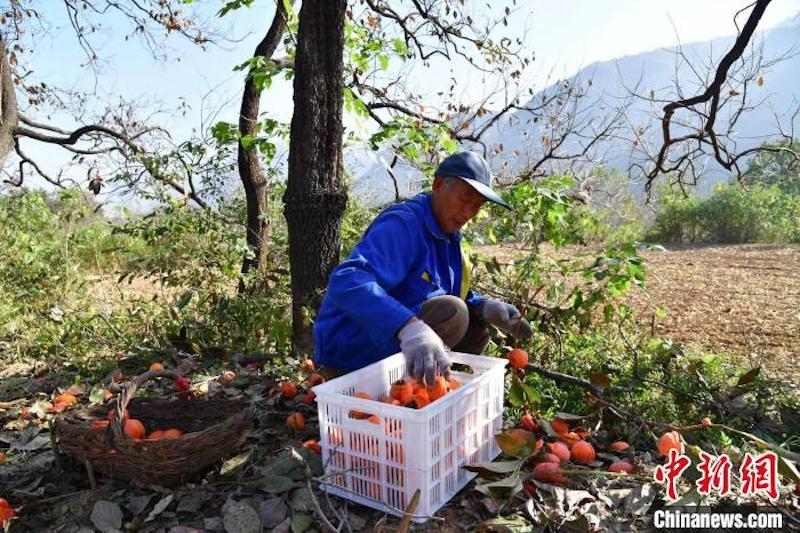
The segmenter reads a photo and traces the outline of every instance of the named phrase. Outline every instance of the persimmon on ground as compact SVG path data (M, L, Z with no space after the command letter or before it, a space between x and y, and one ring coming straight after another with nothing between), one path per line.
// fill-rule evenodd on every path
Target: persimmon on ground
M302 414L297 412L293 412L287 417L286 422L286 426L295 430L296 431L302 430L305 426L305 418Z
M559 435L568 433L570 431L569 424L567 421L557 418L555 418L550 421L551 428Z
M316 395L313 391L309 391L305 393L298 399L299 403L306 405L310 405L315 401Z
M558 484L566 482L566 479L561 472L560 464L549 462L544 462L536 465L533 469L533 476L536 480L549 483L554 483Z
M632 464L627 461L618 461L611 464L608 469L609 472L618 473L623 472L627 474L631 474L634 472L634 468Z
M588 442L582 440L575 442L571 449L571 455L573 460L580 463L587 464L595 460L596 456L596 453L592 445Z
M316 454L321 454L321 446L316 439L309 439L302 443L303 448L307 448Z
M676 449L679 453L683 453L684 447L680 434L676 431L672 431L663 434L658 441L657 446L660 454L666 457L669 455L671 449Z
M0 501L4 502L4 505L0 505L0 524L4 525L7 521L16 516L16 512L4 498L0 498Z
M296 386L293 382L289 381L285 381L280 385L282 395L287 398L292 398L296 396L298 392Z
M507 357L511 366L516 369L524 369L528 364L529 359L528 354L526 351L519 348L515 348L510 351Z
M153 362L149 367L150 372L151 371L157 371L164 370L164 367L162 363L158 362Z
M526 430L533 432L537 432L540 428L536 423L531 415L526 413L521 417L520 422L521 427Z
M165 431L161 429L158 429L153 431L147 436L147 440L159 440L163 438L165 433Z
M617 441L612 443L609 447L610 450L615 451L624 451L629 449L630 447L628 443L623 441Z
M552 443L548 443L547 445L551 453L555 454L559 458L561 462L566 462L570 460L571 454L570 450L564 443L560 442L554 442Z
M577 433L573 432L568 432L570 433L561 434L561 440L569 446L573 446L577 442L581 440L581 437Z
M110 420L94 420L90 422L90 428L94 430L100 430L104 429L110 424Z

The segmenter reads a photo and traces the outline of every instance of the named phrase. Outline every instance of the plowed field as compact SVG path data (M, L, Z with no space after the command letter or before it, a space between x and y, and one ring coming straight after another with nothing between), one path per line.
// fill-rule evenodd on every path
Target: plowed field
M644 252L648 276L646 291L633 291L626 299L641 319L647 320L658 306L667 308L667 317L658 320L656 328L659 335L692 346L711 351L735 354L748 360L753 365L761 365L771 376L785 379L796 390L800 390L800 246L743 245L671 246L665 251ZM513 250L481 246L481 251L502 261L511 259L515 254ZM571 255L570 249L556 254L561 257Z
M762 365L772 376L785 378L800 388L800 247L753 245L719 246L670 248L666 251L645 253L649 275L646 292L638 291L629 298L630 302L637 311L650 314L657 305L668 309L667 317L660 320L656 330L663 336L709 350L733 352L748 359L754 365Z

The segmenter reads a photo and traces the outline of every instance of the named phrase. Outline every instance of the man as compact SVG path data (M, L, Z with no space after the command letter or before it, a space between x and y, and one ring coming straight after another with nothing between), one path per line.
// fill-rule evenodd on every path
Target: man
M484 298L470 291L471 268L460 247L461 229L479 210L487 200L511 209L491 188L492 175L483 157L471 152L460 152L447 157L437 168L431 192L387 208L374 220L348 258L333 271L314 329L317 363L334 375L361 368L400 350L405 354L408 374L430 384L437 373L447 376L450 366L447 350L481 354L488 344L487 321L514 336L528 338L532 329L513 305Z

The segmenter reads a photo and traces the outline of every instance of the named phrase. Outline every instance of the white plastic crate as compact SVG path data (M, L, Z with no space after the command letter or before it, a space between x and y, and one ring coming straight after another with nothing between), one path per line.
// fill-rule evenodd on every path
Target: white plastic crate
M419 410L353 397L355 392L365 392L376 398L387 395L391 384L405 376L405 358L400 352L359 370L314 387L318 407L323 463L325 467L326 489L333 494L401 517L417 488L421 496L412 520L423 523L446 503L476 475L462 468L466 464L490 461L500 453L493 436L502 429L505 359L450 352L451 362L469 365L473 373L453 371L451 375L463 385ZM350 411L374 414L380 418L379 424L350 417Z

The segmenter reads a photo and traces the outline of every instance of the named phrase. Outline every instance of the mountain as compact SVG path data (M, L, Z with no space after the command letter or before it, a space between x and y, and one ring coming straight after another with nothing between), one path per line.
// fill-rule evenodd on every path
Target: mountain
M644 131L640 146L652 145L660 141L661 131L657 115L664 104L650 102L649 95L653 95L656 101L674 99L676 74L685 97L702 93L721 58L732 46L735 37L724 37L709 41L684 44L679 47L687 61L678 61L678 47L653 50L588 65L567 80L571 85L587 87L587 93L576 112L597 122L623 101L629 88L646 97L626 101L627 139L631 139L634 128ZM755 83L748 84L748 103L761 103L738 119L735 135L739 149L760 145L764 140L776 138L775 113L782 117L782 125L789 132L791 115L800 100L796 77L800 69L800 14L770 29L755 34L750 49L760 50L768 65L758 71L764 82L761 86ZM518 112L501 118L484 138L489 148L502 148L502 152L490 154L490 164L500 180L507 179L524 169L528 152L534 157L541 152L542 127L531 121L530 113ZM386 169L392 160L392 154L357 149L348 151L345 164L353 178L353 193L371 205L379 205L392 201L396 195L393 180ZM628 140L613 139L597 144L595 152L603 155L603 165L626 173L632 159L641 158L641 152ZM409 197L420 189L423 178L416 169L400 163L393 171L401 198ZM698 188L700 194L708 193L714 184L728 179L729 173L707 158L705 175ZM533 95L527 104L534 104L557 90L562 80ZM544 169L548 173L557 173L564 168L553 165ZM717 123L724 125L729 117L722 111ZM579 142L564 145L569 150L580 148ZM633 183L632 190L641 194L642 185Z
M656 144L661 140L660 113L663 104L658 100L671 100L676 97L675 80L677 75L684 98L704 92L720 60L733 44L735 37L725 37L710 41L685 44L679 48L686 61L679 60L678 48L659 49L591 64L568 79L569 83L587 88L587 94L576 113L588 114L597 123L615 106L624 101L628 126L626 140L612 139L598 144L596 152L604 155L604 165L626 172L632 159L641 158L643 154L631 142L633 129L645 132L638 147ZM766 65L756 72L763 80L763 85L752 82L747 85L747 103L757 105L743 114L736 125L735 140L740 150L759 145L767 139L776 139L775 113L779 116L785 132L791 129L791 116L798 104L797 74L800 70L800 14L770 29L756 34L750 47L743 57L748 57L748 53L762 51ZM540 124L531 122L529 113L519 112L500 120L487 138L489 146L504 148L492 161L493 167L501 177L512 175L525 167L525 159L514 154L540 151L543 133ZM708 167L698 192L707 192L714 183L728 179L730 174L709 158L704 162ZM532 97L527 104L534 104L557 89L556 83ZM723 108L716 123L726 125L731 113ZM632 88L645 97L624 100ZM579 148L579 143L572 143L567 149ZM550 172L558 172L558 167L550 167ZM752 64L745 63L746 68L752 68ZM657 103L650 101L651 94Z

